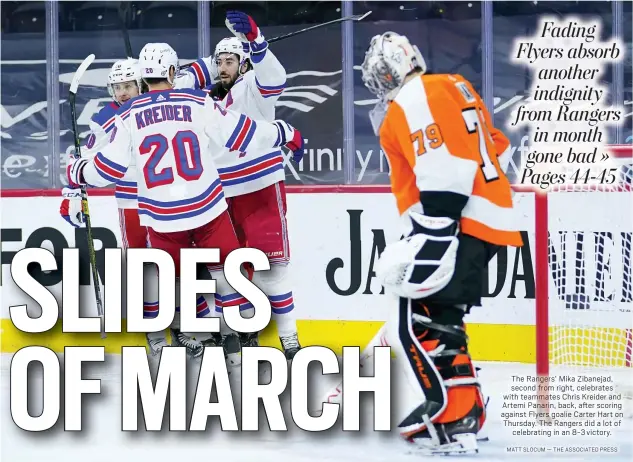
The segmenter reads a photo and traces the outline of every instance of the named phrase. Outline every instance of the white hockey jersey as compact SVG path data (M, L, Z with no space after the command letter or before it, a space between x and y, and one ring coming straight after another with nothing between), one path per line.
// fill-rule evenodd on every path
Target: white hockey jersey
M115 124L115 116L119 108L116 103L111 102L94 114L89 123L91 132L86 141L85 147L86 149L82 149L82 158L93 158L109 141L109 135ZM115 195L119 209L133 209L137 208L137 192L136 173L134 165L130 165L126 173L122 178L115 182Z
M227 205L212 153L223 150L236 157L242 152L278 149L284 138L277 125L269 122L253 120L245 115L225 110L200 90L165 90L146 93L127 101L116 114L114 127L110 132L109 141L83 169L83 178L89 186L104 186L123 179L129 165L136 165L136 179L138 186L138 208L141 225L150 227L159 232L174 232L194 229L210 222L226 210Z
M242 113L255 120L271 121L275 119L275 105L286 84L286 73L284 68L272 52L266 48L256 53L251 53L252 70L239 77L225 98L220 103L226 108ZM215 154L219 174L227 197L239 196L260 190L285 179L282 153L280 149L251 151L236 156L226 150ZM209 89L213 84L210 70L212 57L198 59L176 83L177 87Z

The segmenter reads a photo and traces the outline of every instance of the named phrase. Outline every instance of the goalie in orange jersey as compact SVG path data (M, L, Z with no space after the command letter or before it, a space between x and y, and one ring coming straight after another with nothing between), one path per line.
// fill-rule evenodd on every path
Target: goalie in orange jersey
M400 407L397 421L401 435L428 454L449 454L477 452L477 434L485 420L485 407L477 374L470 357L463 319L472 306L480 306L486 266L501 246L522 246L522 238L515 224L511 186L505 174L510 154L508 138L493 127L489 113L472 85L460 75L426 74L426 64L418 48L398 33L388 32L372 38L362 66L363 83L380 101L370 114L373 126L389 162L392 189L403 224L403 239L387 246L376 267L376 273L384 287L399 298L387 324L387 338L396 356Z

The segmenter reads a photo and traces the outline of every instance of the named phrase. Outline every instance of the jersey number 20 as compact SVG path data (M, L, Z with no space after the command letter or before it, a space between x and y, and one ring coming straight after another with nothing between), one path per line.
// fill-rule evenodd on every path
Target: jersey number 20
M193 181L199 179L203 172L199 140L194 132L188 130L177 132L170 142L164 135L160 134L149 135L145 137L140 145L139 150L141 155L150 154L149 158L143 169L144 177L148 189L169 184L174 183L174 173L172 167L165 167L158 171L159 164L171 147L171 152L174 156L176 171L179 177L187 181Z

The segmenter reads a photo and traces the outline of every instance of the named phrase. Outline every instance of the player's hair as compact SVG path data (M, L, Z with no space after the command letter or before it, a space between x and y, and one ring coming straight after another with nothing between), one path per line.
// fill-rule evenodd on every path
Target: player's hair
M254 69L252 64L249 58L245 62L247 68L245 72L246 72L250 71Z
M143 80L148 86L151 85L156 85L164 82L168 82L168 79L164 78L156 78L154 77L150 78L144 77Z

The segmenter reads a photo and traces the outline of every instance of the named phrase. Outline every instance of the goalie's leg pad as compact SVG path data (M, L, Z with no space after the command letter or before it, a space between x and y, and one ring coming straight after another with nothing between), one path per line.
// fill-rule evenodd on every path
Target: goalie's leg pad
M390 322L389 342L395 352L398 364L406 377L404 388L408 403L404 403L398 425L403 437L434 437L438 442L449 441L451 434L468 432L477 433L485 418L483 402L475 370L467 350L468 339L464 330L463 318L465 311L463 307L451 305L423 304L418 301L400 298L397 313ZM444 433L443 437L437 435L439 429ZM466 428L472 423L472 428Z
M427 351L422 348L413 330L412 300L404 298L399 298L398 306L389 322L388 333L388 341L394 352L396 359L398 375L396 379L399 399L397 420L400 431L405 436L425 428L425 419L436 419L446 407L447 395L440 375Z
M457 421L467 415L475 404L483 406L483 401L476 372L468 352L468 338L465 332L463 320L466 306L424 304L414 301L413 326L413 331L421 345L426 351L430 351L433 357L435 366L438 370L447 389L447 406L435 423L444 423ZM481 423L483 426L483 415Z

